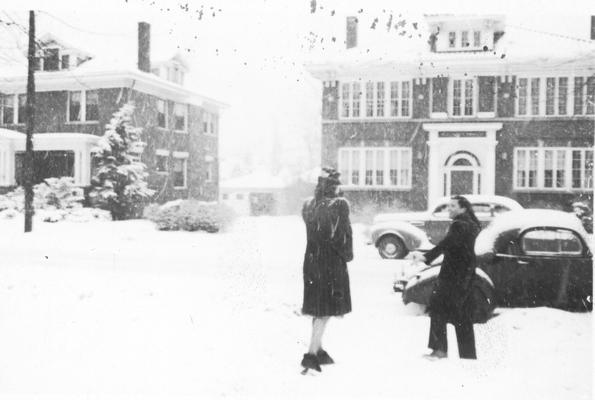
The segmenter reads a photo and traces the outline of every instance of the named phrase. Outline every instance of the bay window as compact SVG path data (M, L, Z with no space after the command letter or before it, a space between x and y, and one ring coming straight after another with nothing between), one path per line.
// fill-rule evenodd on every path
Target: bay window
M412 165L411 148L391 147L365 147L357 148L343 148L339 149L339 169L343 178L343 182L346 187L359 187L407 189L411 187L411 177Z

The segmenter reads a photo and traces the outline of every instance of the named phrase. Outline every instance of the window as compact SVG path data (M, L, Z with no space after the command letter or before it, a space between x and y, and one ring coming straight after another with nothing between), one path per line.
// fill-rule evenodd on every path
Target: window
M534 256L554 256L558 257L564 255L573 255L578 256L582 255L583 247L581 240L572 231L561 229L535 229L529 231L524 234L521 241L524 254Z
M579 115L583 114L583 103L584 85L584 81L583 77L574 77L574 114Z
M206 163L206 174L205 178L206 182L212 182L213 180L214 173L213 170L214 163L210 161Z
M473 33L474 35L473 46L477 48L481 47L481 32L479 31L474 31Z
M410 102L410 83L405 81L406 82L402 82L402 87L401 94L402 92L401 103L401 116L409 116Z
M556 78L547 78L546 81L546 115L553 115L555 110L555 100L556 82Z
M593 149L540 147L538 148L516 148L514 164L515 189L539 189L548 190L593 189Z
M595 114L595 77L591 76L587 78L579 77L574 77L574 115L582 115L584 114L591 115Z
M586 114L592 115L595 114L595 77L592 76L587 79L587 81L586 112Z
M69 122L95 122L99 120L99 94L97 90L90 90L86 91L73 91L68 93L68 108L67 113Z
M456 32L449 32L449 48L454 48L456 44Z
M352 91L353 95L352 104L352 116L355 117L359 117L360 115L361 90L360 85L359 83L353 83Z
M54 48L50 49L44 49L44 54L43 71L55 71L59 70L60 62L59 52L60 52L58 48Z
M518 103L518 115L527 115L527 107L528 85L528 78L519 78Z
M384 115L385 104L385 89L384 82L377 82L376 87L376 116L381 117L385 116Z
M410 148L404 148L388 147L386 148L341 148L339 151L339 169L344 177L344 185L354 187L378 187L411 188L411 172L412 164ZM363 176L363 180L359 177Z
M20 124L24 124L26 121L26 110L27 96L24 94L20 94L19 93L18 98L18 99L17 122Z
M593 150L583 149L572 149L572 189L593 189Z
M374 114L374 84L371 82L367 82L366 85L366 116L371 118Z
M167 103L165 100L159 99L157 101L157 126L163 128L167 128Z
M187 159L174 156L173 161L173 184L174 188L186 188L187 184Z
M204 112L203 127L203 132L206 134L215 134L215 125L214 123L215 119L215 115L208 112Z
M390 82L390 117L396 117L400 116L403 117L408 117L410 114L410 82L406 81L400 82Z
M15 95L5 95L1 97L2 105L1 103L2 109L2 124L13 124L15 116L15 105L14 103L15 99Z
M227 193L223 193L225 194L222 194L222 200L228 200L229 196Z
M161 173L167 173L168 171L168 155L167 155L162 152L163 153L158 153L156 154L155 163L155 168L156 172Z
M98 121L99 117L99 102L98 98L99 98L97 90L91 90L85 92L86 101L85 102L85 121Z
M560 77L558 80L558 115L567 115L567 109L568 87L568 77Z
M346 118L352 117L356 118L360 117L361 90L361 86L359 82L353 82L351 83L343 83L341 86L341 117Z
M236 199L238 200L242 200L244 199L244 195L242 193L238 193L237 195L236 193Z
M61 60L61 69L69 69L70 65L70 56L68 55L62 55Z
M470 43L469 42L469 32L467 31L462 31L461 34L461 47L464 48L469 47Z
M532 78L531 81L531 114L534 115L538 115L540 110L539 106L540 94L540 88L539 86L540 82L540 78Z
M184 104L176 103L174 106L174 130L183 132L187 131L187 106Z
M341 116L346 118L350 116L350 106L351 102L350 93L350 84L348 83L343 83L341 86L341 98L342 112Z
M474 113L474 84L473 79L457 80L456 79L452 81L452 115L455 116L472 116Z

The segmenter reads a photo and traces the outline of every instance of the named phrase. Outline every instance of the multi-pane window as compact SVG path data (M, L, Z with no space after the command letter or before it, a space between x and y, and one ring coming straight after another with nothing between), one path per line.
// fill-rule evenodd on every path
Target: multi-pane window
M546 80L546 115L553 115L555 111L555 100L556 82L555 78L548 77Z
M593 150L585 149L572 149L572 189L593 189Z
M528 87L528 78L519 78L518 89L518 115L527 115L527 109Z
M448 41L449 39L449 46L450 48L454 48L456 45L456 32L451 32L453 31L449 32Z
M187 105L179 103L174 104L174 130L179 131L185 132L187 129L187 109L188 111Z
M24 124L26 121L26 108L27 98L26 94L19 94L18 97L18 103L17 122L20 124Z
M583 95L585 91L584 84L584 77L574 77L574 114L579 115L583 114Z
M2 95L1 100L2 124L14 124L15 111L14 106L15 108L14 99L15 99L14 95Z
M157 101L157 126L163 128L167 128L167 104L165 100L159 99Z
M94 122L99 120L99 94L97 90L90 90L86 91L73 91L68 93L68 122L83 122L87 121Z
M574 105L573 110L575 115L582 115L584 114L591 115L595 114L595 77L591 76L587 78L581 77L574 77Z
M539 106L540 98L540 78L532 78L531 81L531 96L530 100L531 108L531 114L534 115L538 115L540 110Z
M351 102L350 89L351 85L348 83L343 83L341 86L341 98L342 112L341 116L346 118L350 116L350 108Z
M341 84L341 108L340 112L341 118L357 118L361 116L368 118L401 117L409 117L411 113L411 90L409 81L394 81L390 82L378 81L369 81L361 85L359 82L345 83ZM362 107L361 114L359 108Z
M377 82L376 85L376 116L381 117L385 116L384 115L385 104L385 87L384 82Z
M352 85L352 92L353 96L352 101L352 116L355 117L359 117L360 115L361 90L361 86L359 82L354 82Z
M371 118L374 114L374 86L373 82L367 82L365 86L366 90L366 116Z
M173 186L176 188L185 188L187 183L187 158L179 158L174 156L173 161Z
M586 114L590 115L595 114L595 77L592 76L587 79L587 85L586 108Z
M455 79L452 83L452 116L472 116L474 113L474 86L473 79L464 79L466 80Z
M481 32L479 31L474 31L473 34L474 35L473 44L474 47L480 47L481 45Z
M344 177L345 175L344 183L346 186L411 188L411 173L412 167L411 148L403 148L391 147L389 148L341 148L339 151L339 169ZM363 175L363 179L359 178Z
M461 34L461 47L466 48L464 47L469 47L470 43L469 42L469 32L467 31L462 31Z
M584 148L556 148L541 147L537 148L515 148L514 172L515 180L514 185L516 189L542 189L547 190L590 189L594 186L592 181L593 173L593 150Z
M85 92L86 101L85 102L85 121L97 121L99 118L99 105L98 90L90 90Z
M214 177L214 163L215 162L210 161L206 162L205 181L208 182L212 182Z
M203 118L203 132L206 134L211 134L211 135L215 134L215 115L211 113L207 112L205 112Z
M568 86L568 77L560 77L558 80L558 115L566 115L567 113Z
M164 154L156 154L155 163L155 168L156 172L163 173L169 172L168 171L168 155Z

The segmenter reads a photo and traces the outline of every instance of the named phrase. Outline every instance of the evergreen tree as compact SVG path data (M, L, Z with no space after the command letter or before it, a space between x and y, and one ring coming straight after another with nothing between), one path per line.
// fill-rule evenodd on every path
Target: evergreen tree
M148 188L146 180L147 176L145 164L135 160L131 152L135 146L140 144L141 129L131 125L131 117L134 110L134 105L130 103L125 105L114 114L101 139L95 157L98 162L98 170L92 180L92 189L90 193L90 198L95 205L110 211L113 220L119 220L131 218L138 214L144 203L153 195L154 191Z

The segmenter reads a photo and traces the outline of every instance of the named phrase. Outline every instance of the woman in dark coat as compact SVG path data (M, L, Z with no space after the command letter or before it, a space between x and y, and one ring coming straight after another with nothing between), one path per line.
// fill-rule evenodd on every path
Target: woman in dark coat
M446 323L452 323L455 327L460 358L476 359L476 352L472 318L473 312L473 303L472 288L475 275L476 262L474 250L475 240L481 229L480 224L476 217L468 200L462 196L453 196L449 205L449 214L453 221L445 238L435 247L424 255L417 253L413 254L414 259L429 264L442 253L444 257L437 283L433 290L430 300L429 310L431 318L430 335L428 347L433 350L429 357L442 358L447 356L447 338Z
M339 173L331 169L324 169L326 175L319 177L314 198L305 202L302 213L307 232L307 243L303 266L304 295L302 313L313 317L311 342L308 353L304 354L301 366L321 371L320 365L333 363L332 359L322 347L322 337L330 317L343 315L351 311L351 298L347 263L353 259L352 238L352 231L349 218L349 206L347 201L338 195Z

